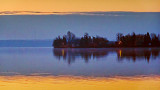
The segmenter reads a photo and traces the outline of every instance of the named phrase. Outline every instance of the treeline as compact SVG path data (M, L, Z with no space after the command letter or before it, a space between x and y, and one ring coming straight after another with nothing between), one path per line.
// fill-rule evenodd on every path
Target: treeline
M160 45L160 35L153 34L155 33L149 34L147 31L147 34L137 34L137 35L133 32L132 34L124 35L122 33L118 33L117 36L117 41L108 41L106 38L97 36L98 37L89 36L88 33L86 33L80 38L76 38L75 34L71 33L73 32L68 31L67 34L62 37L58 36L53 42L53 46L56 48L100 48L117 47L159 47Z
M147 34L137 34L137 36L134 32L130 35L131 34L125 35L121 34L123 33L118 33L117 36L117 42L118 42L117 46L120 47L156 47L160 46L160 35L157 35L153 33L151 34L150 35L147 31Z
M55 48L69 48L67 47L74 48L72 47L77 48L104 48L106 47L106 43L109 41L105 38L101 37L96 36L98 37L92 37L87 34L89 33L85 33L83 37L79 38L77 38L76 39L75 34L71 33L73 32L68 31L66 36L65 34L62 38L59 36L54 40L53 45Z

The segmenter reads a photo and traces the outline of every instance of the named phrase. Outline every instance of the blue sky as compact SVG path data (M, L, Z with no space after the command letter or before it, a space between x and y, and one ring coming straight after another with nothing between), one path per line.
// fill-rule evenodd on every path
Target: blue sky
M68 13L55 13L51 15L0 15L0 40L15 40L42 39L53 39L59 35L63 35L67 33L67 31L70 31L76 34L77 37L83 36L84 33L87 32L92 36L96 36L96 35L105 37L110 40L114 40L116 39L116 35L118 32L126 34L130 33L135 32L136 34L141 33L143 34L147 32L153 33L160 34L160 12L78 12L70 13L72 12ZM11 13L13 14L13 12L9 12Z

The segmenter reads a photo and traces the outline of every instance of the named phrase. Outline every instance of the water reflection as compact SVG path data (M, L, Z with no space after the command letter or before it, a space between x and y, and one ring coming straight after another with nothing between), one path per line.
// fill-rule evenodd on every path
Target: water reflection
M16 90L57 90L107 90L105 89L112 90L129 90L127 89L134 90L160 90L160 64L159 66L160 60L160 48L153 48L147 49L143 48L133 49L117 49L110 48L106 49L64 49L42 48L0 48L0 90L10 90L14 88ZM70 64L73 63L75 64Z
M51 76L67 75L78 76L99 77L103 77L124 76L128 76L147 75L160 75L160 64L159 66L160 60L160 52L159 54L160 49L158 48L152 48L148 49L148 48L128 49L111 48L105 49L59 49L47 48L43 48L39 47L41 48L0 48L0 75L5 76L24 75L28 76L33 75L46 76L53 75Z
M124 59L127 60L132 60L134 62L137 60L146 60L149 64L149 62L152 57L153 60L157 58L158 56L159 58L159 54L160 50L159 49L155 49L153 48L151 49L122 49L118 51L120 52L117 52L117 56L119 61L124 60Z
M68 65L69 64L75 61L76 59L76 58L80 56L81 58L82 59L86 61L84 62L88 63L89 60L93 57L93 59L96 58L104 57L104 56L108 55L108 52L112 52L114 50L109 50L105 51L107 50L97 49L53 49L53 53L55 57L56 56L59 60L62 58L64 59L62 60L67 60L68 61Z
M89 63L87 62L93 58L93 59L97 58L96 59L104 57L106 57L110 54L112 54L116 53L117 55L117 60L120 62L124 60L126 60L136 62L138 60L144 60L148 62L149 64L150 60L150 59L154 59L153 60L159 57L160 53L160 48L121 48L123 49L118 48L114 49L116 48L100 49L89 48L87 49L73 49L59 48L55 48L57 49L53 49L53 55L58 58L59 61L62 57L63 60L67 60L68 64L70 64L74 62L75 62L76 58L80 57L82 59L87 63Z

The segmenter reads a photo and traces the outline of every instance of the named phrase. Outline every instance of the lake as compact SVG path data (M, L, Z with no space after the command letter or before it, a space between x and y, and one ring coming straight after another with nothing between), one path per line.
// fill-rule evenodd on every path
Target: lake
M65 89L74 90L107 90L105 89L114 90L144 90L160 90L160 48L103 48L99 49L89 48L66 48L34 47L22 47L18 48L12 47L2 47L0 50L0 89L4 90L5 89L10 89L14 88L17 90L29 90L27 89L34 90L54 90L52 89L61 90L67 90Z

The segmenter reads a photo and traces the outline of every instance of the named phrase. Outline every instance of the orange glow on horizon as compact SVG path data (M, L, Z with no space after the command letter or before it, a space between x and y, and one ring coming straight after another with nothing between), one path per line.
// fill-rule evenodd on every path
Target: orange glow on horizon
M0 76L0 89L3 90L10 90L14 88L16 90L107 90L129 90L160 90L160 78L159 76L143 77L118 77L106 78L102 77L94 78L81 77L69 76L62 76L58 77L54 76Z
M94 11L127 11L144 12L160 12L160 0L0 0L0 11L37 11L54 12L71 12Z

